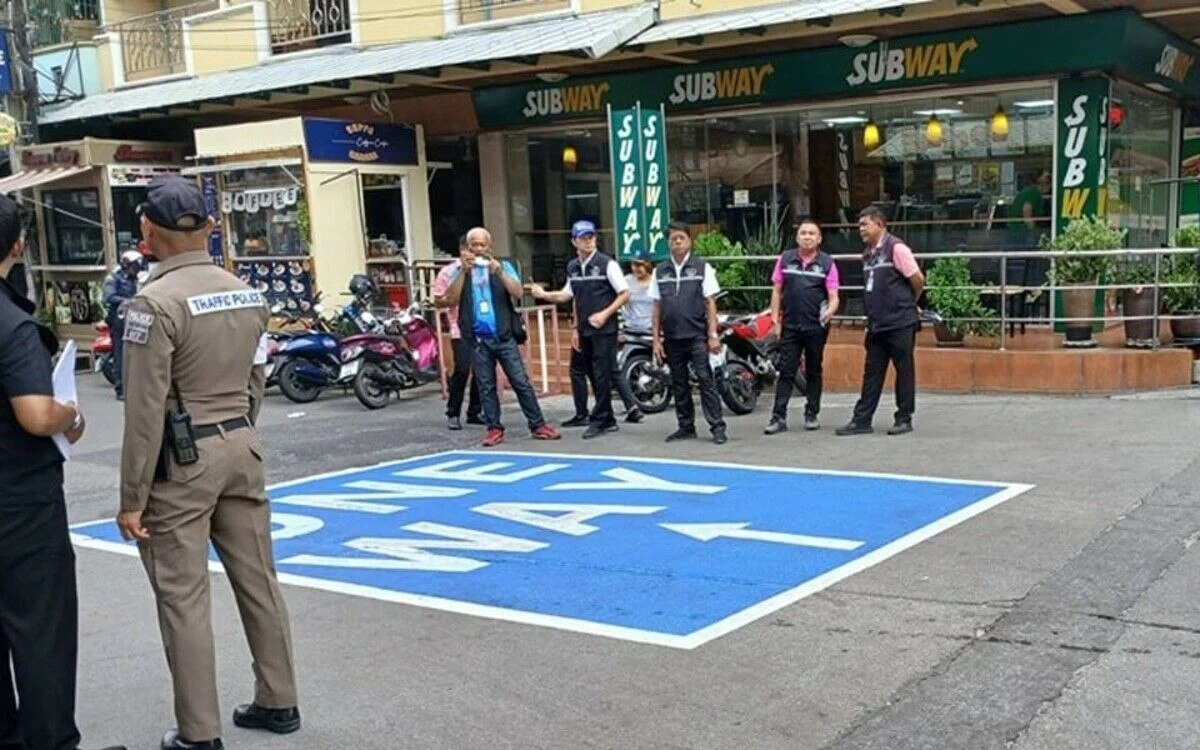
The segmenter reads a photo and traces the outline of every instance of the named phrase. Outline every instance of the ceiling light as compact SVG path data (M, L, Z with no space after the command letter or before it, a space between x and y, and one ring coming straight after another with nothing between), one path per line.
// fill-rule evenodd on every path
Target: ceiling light
M1052 107L1056 102L1052 99L1041 99L1039 100L1017 101L1013 103L1014 106L1020 108L1041 108Z
M568 74L555 71L544 71L536 73L536 77L540 80L547 83L557 83L565 80L568 76Z
M856 48L864 47L874 43L877 39L876 35L866 34L846 34L838 37L838 41L847 47Z
M1006 140L1009 134L1009 123L1007 115L1001 105L998 105L996 110L991 119L991 133L995 141L1002 142Z
M873 120L869 120L864 127L863 138L863 144L866 149L872 150L876 148L880 145L882 139L879 127Z
M925 126L925 137L928 144L933 147L938 147L942 145L944 133L942 125L936 114L930 116Z
M963 110L954 108L932 108L934 109L915 110L914 114L927 117L951 117L963 114Z
M574 172L578 163L578 156L575 148L569 145L563 147L562 156L562 161L565 172Z
M823 120L826 124L832 126L841 125L860 124L868 122L868 117L858 116L840 116L836 117L824 118Z

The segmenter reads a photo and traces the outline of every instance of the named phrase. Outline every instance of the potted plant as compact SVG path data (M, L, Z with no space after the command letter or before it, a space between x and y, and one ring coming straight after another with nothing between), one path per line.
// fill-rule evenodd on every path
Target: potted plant
M968 258L944 257L937 260L926 275L926 297L932 309L937 312L940 318L933 326L938 347L961 347L966 334L993 335L998 331L994 311L984 305L978 290L973 289Z
M1171 317L1170 328L1175 341L1200 340L1200 274L1197 270L1195 259L1190 253L1172 256L1163 277L1164 283L1173 284L1163 289L1164 307ZM1188 227L1179 230L1173 243L1174 247L1189 248L1200 247L1200 228Z
M1093 337L1093 321L1096 317L1097 286L1101 278L1111 274L1113 263L1111 256L1083 255L1083 251L1109 250L1118 249L1124 246L1126 232L1111 226L1102 218L1085 216L1071 221L1063 231L1053 238L1043 238L1042 247L1058 254L1052 261L1052 278L1055 285L1063 288L1063 316L1069 320L1064 325L1065 345L1072 347L1094 347L1097 343Z
M1119 285L1118 292L1122 306L1127 348L1153 348L1157 342L1154 317L1156 291L1154 287L1155 273L1153 262L1149 256L1136 256L1117 263L1114 274L1114 282Z

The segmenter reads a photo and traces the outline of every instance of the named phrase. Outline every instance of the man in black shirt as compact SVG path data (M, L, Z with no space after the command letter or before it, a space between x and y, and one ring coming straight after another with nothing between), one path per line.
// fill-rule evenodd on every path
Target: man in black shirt
M72 444L82 436L85 422L74 406L61 404L53 399L51 355L58 349L55 335L32 321L33 305L4 281L25 249L14 201L0 195L0 375L0 747L30 750L76 750L80 736L74 720L78 631L78 611L73 550L69 539L63 486L62 457L50 436L64 433Z

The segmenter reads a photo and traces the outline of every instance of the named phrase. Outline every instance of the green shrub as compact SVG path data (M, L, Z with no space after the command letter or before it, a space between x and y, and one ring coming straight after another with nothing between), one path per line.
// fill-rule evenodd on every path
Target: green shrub
M926 296L932 308L939 313L948 329L955 335L969 333L980 335L997 335L996 312L984 305L978 290L969 288L972 284L968 259L944 257L937 260L926 275ZM975 318L983 320L968 320Z
M1118 249L1124 247L1126 230L1114 228L1104 219L1096 217L1084 217L1071 220L1065 230L1053 238L1043 236L1042 243L1043 249L1059 252L1059 257L1054 258L1053 277L1056 284L1091 284L1112 271L1114 264L1111 256L1086 256L1075 254L1079 251Z
M1200 313L1200 273L1197 272L1195 260L1192 254L1178 254L1171 257L1163 276L1163 283L1181 284L1185 286L1163 288L1163 297L1166 310L1169 314ZM1187 227L1178 231L1172 244L1176 247L1185 248L1200 248L1200 227Z

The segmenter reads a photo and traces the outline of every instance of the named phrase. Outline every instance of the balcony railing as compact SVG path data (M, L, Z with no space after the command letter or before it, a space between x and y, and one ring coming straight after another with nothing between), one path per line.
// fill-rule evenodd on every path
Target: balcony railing
M118 36L120 41L125 80L131 82L151 79L186 72L183 19L201 13L217 9L220 0L208 0L204 2L179 7L129 19L107 27L109 32Z
M32 43L35 48L49 46L90 37L98 22L99 16L99 0L35 0L28 5L28 18L34 29Z
M272 51L275 55L307 49L347 43L351 41L350 0L267 0Z
M568 10L571 6L570 0L459 0L459 22L464 25L521 17L556 11Z

